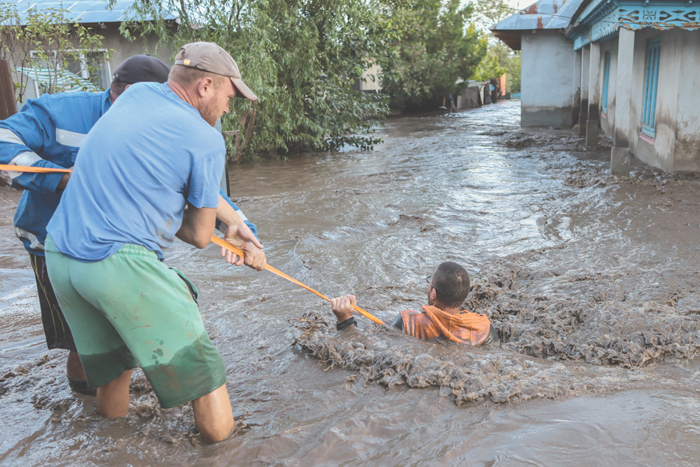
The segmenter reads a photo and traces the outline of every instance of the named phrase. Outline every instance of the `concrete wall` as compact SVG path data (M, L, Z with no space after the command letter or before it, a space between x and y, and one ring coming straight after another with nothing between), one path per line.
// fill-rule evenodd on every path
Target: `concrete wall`
M700 31L686 31L679 29L664 30L644 29L635 32L634 47L634 60L631 85L630 120L630 129L626 137L633 154L639 159L650 165L669 171L700 171L700 95L697 91L700 87ZM642 134L642 118L647 49L649 40L661 37L661 45L655 119L655 135L653 139ZM601 60L605 60L603 51L611 51L611 66L607 118L601 118L601 127L608 136L613 134L617 102L616 84L618 44L615 40L601 44ZM600 83L601 94L604 76L601 72Z
M612 136L614 129L615 109L616 97L618 40L616 39L601 44L601 66L600 93L601 99L599 109L601 128L606 135ZM603 112L604 75L605 69L605 55L610 52L610 66L608 92L607 112Z
M154 53L157 42L157 36L150 36L146 40L138 38L134 42L130 42L125 38L119 34L118 25L113 25L107 25L107 29L98 29L97 32L104 37L103 44L104 48L113 49L113 53L110 62L110 66L113 73L124 60L134 55L148 53L155 56L170 66L173 64L173 52L168 48L160 48L157 53Z
M464 109L477 108L482 105L481 96L481 92L483 85L467 86L457 98L457 102L456 105L457 109Z
M674 171L674 156L675 136L678 102L678 89L681 64L681 47L682 39L681 34L685 32L677 29L666 31L660 31L653 29L643 29L635 33L634 66L630 112L630 131L628 138L632 153L639 159L650 165L660 168L666 171ZM661 37L661 44L656 107L656 122L655 137L653 141L649 143L649 138L642 136L642 118L646 55L649 40L657 37Z
M678 55L682 56L679 80L675 146L674 171L700 171L700 91L700 40L700 31L682 31L681 37L682 41L681 50Z
M544 126L571 127L573 123L572 108L575 93L573 83L573 74L575 53L573 49L573 43L562 34L556 31L538 30L533 34L529 31L522 34L521 101L521 125L526 127L531 126Z

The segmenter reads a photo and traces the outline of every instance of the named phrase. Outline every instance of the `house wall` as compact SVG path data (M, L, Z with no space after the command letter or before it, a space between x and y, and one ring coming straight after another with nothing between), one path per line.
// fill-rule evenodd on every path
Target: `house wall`
M108 24L105 29L97 29L97 32L104 37L103 42L103 48L112 49L113 53L110 62L110 68L113 73L121 63L131 56L148 53L165 62L168 66L172 66L173 62L173 54L171 48L160 48L157 53L154 53L158 39L155 35L148 36L145 40L140 38L130 42L120 34L117 24Z
M700 93L696 92L700 85L700 31L642 29L635 32L634 59L631 87L630 120L630 131L626 136L633 154L647 164L669 171L700 171ZM642 135L642 118L647 47L650 39L661 37L661 46L656 106L655 135L653 140ZM617 40L603 44L601 50L611 50L611 67L607 119L601 119L601 127L605 133L612 136L615 122L617 58ZM602 93L603 78L601 74L600 83Z
M373 91L377 92L382 90L381 79L382 73L382 69L380 65L375 63L371 65L368 69L364 70L362 74L362 80L360 80L359 85L360 90L365 91Z
M674 171L700 171L700 94L698 90L700 86L700 31L680 31L682 40L680 53L678 55L682 57L680 69L680 76L678 86L678 98L675 143Z
M574 58L573 43L562 34L556 31L538 30L533 34L530 30L522 34L521 101L521 125L526 127L531 126L548 126L569 127L573 125L572 106L574 95L572 70L574 66Z
M112 56L109 62L111 74L128 58L134 55L149 53L164 61L168 66L172 66L173 62L172 58L173 54L170 48L160 48L157 53L154 53L158 38L154 35L147 37L146 40L139 38L132 42L120 35L118 24L107 24L104 29L97 27L96 32L104 37L102 41L102 48L113 50ZM38 97L35 88L34 80L30 78L27 84L24 100ZM13 80L20 81L14 72ZM92 25L86 25L90 27L96 27Z
M601 76L599 81L601 98L599 108L601 130L608 136L612 136L614 129L617 82L617 68L618 40L615 39L601 44ZM605 70L605 57L606 53L610 53L610 66L608 92L607 112L603 113L604 78Z
M577 49L574 53L573 79L572 80L573 84L572 109L572 120L573 124L578 123L580 111L581 91L581 63L582 51Z
M662 169L666 171L674 171L674 151L676 135L676 125L678 110L679 78L681 69L683 31L676 29L661 31L653 29L643 29L635 32L634 66L630 112L630 133L628 137L629 144L633 154L639 159L648 164ZM642 130L642 118L646 55L649 40L657 37L661 37L661 45L656 106L656 120L655 139L650 143L647 137L641 136Z

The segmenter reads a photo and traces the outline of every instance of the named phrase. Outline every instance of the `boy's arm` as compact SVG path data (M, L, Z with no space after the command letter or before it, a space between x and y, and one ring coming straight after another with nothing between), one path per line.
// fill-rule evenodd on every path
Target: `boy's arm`
M354 309L352 305L356 305L356 297L353 295L345 295L347 296L336 297L331 300L331 308L338 321L336 327L338 331L353 325L357 326L357 323L353 316Z

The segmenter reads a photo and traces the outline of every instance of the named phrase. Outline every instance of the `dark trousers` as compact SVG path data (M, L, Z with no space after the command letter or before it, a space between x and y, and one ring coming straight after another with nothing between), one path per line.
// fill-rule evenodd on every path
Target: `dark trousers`
M34 272L37 286L43 325L47 346L50 349L64 349L76 352L76 347L72 334L58 302L48 276L45 258L40 256L29 253L31 264Z

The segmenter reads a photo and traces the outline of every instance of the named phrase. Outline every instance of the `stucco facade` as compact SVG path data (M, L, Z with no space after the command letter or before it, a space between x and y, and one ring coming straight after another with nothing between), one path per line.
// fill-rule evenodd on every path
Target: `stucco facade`
M544 7L560 5L552 16L564 20L563 8L573 8L571 1L541 0L492 28L495 35L514 48L522 47L522 126L553 125L570 126L578 121L580 133L585 136L587 145L596 147L600 130L614 139L611 158L613 172L622 174L629 170L630 156L667 171L700 171L700 96L697 92L700 77L700 8L689 2L614 0L582 0L566 18L567 26L556 21L556 27L549 27L542 22ZM524 18L538 17L536 28Z
M617 149L628 148L631 154L647 164L669 171L700 171L700 97L696 91L700 82L700 31L687 31L679 28L663 31L651 28L647 28L634 31L625 30L618 33L618 37L600 43L599 68L604 71L606 53L610 56L607 92L607 108L604 112L602 101L596 107L601 129L605 134L614 138L614 144ZM645 134L642 127L648 47L650 40L660 39L660 48L655 108L655 124L653 137ZM601 95L605 92L605 75L601 73L595 85ZM627 44L621 44L620 34L627 35ZM619 91L623 91L624 96L618 100ZM595 119L595 114L588 118Z
M540 30L533 33L524 33L522 37L521 68L521 124L526 127L541 126L572 127L573 123L573 112L572 107L576 91L571 85L575 54L572 47L572 42L565 37L560 31Z

